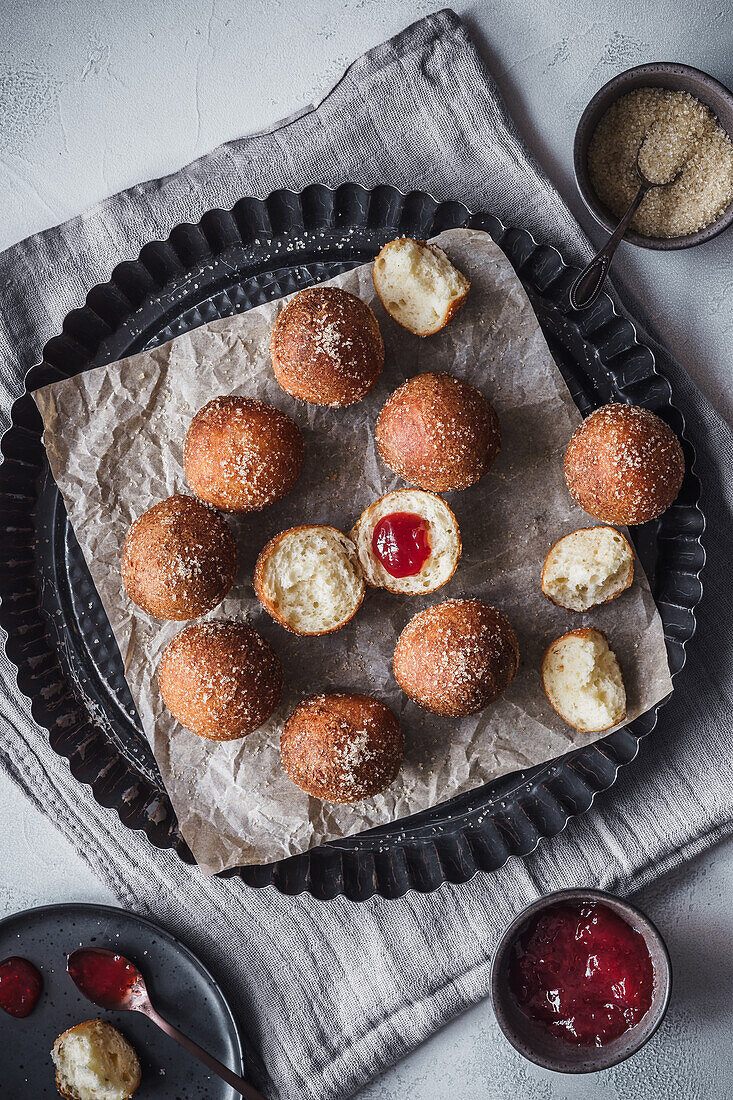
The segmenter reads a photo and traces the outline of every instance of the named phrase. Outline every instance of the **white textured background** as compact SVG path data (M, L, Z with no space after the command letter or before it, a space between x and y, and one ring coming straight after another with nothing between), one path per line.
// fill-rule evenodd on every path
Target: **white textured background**
M99 0L0 0L0 247L67 218L114 191L172 170L223 141L267 126L319 96L358 54L436 7L430 0ZM733 1092L733 844L728 844L645 893L640 900L667 936L675 970L673 1002L662 1031L634 1060L604 1074L575 1079L546 1073L525 1062L503 1040L486 1004L462 1017L362 1094L370 1100L479 1100L699 1100L728 1100ZM454 6L467 20L531 146L587 229L593 229L574 191L571 156L573 131L583 106L598 87L618 71L649 60L675 60L694 64L733 86L733 8L730 0L610 0L602 5L593 0L481 0ZM733 417L733 232L701 248L665 255L622 246L618 260L653 321L722 413ZM0 915L34 904L67 900L111 900L45 818L29 808L7 781L0 781Z

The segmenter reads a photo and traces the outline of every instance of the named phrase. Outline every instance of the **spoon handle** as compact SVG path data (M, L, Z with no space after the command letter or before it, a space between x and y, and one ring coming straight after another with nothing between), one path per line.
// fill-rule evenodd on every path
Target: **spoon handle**
M575 310L582 310L591 306L599 297L614 255L617 248L624 236L635 213L649 188L648 184L642 183L628 209L611 236L603 247L575 279L569 291L570 306Z
M186 1050L200 1061L248 1100L265 1100L262 1094L258 1091L239 1075L232 1071L191 1039L167 1021L150 1005L141 1005L137 1010L142 1012L164 1032L176 1041Z

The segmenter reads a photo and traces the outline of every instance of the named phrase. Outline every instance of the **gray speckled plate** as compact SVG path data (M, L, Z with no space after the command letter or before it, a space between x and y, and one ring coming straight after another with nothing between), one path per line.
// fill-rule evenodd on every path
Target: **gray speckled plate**
M138 1013L111 1013L98 1008L82 996L66 973L66 953L82 945L113 949L132 959L144 974L153 1002L162 1015L239 1073L245 1072L241 1042L232 1013L215 979L181 942L145 919L112 907L82 904L42 906L0 920L0 960L10 956L22 956L34 964L43 975L44 986L38 1005L29 1017L17 1020L0 1010L0 1094L7 1100L39 1100L58 1096L50 1053L55 1038L64 1030L88 1019L103 1018L118 1028L135 1047L142 1065L142 1081L135 1100L232 1100L239 1095Z

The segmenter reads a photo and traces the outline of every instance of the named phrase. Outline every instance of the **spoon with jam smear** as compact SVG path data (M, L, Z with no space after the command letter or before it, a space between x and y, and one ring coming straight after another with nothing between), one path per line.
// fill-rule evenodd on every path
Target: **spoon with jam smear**
M127 958L111 951L94 948L81 948L67 955L67 972L83 995L99 1007L115 1011L137 1011L148 1017L152 1022L248 1100L264 1100L262 1094L162 1017L152 1005L142 974Z

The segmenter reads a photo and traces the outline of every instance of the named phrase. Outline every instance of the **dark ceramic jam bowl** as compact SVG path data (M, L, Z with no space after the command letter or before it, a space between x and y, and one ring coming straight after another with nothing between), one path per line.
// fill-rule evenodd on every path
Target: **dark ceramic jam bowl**
M664 1018L671 994L672 973L669 955L661 935L650 919L630 903L602 891L578 888L551 893L531 904L519 914L504 932L495 952L491 973L491 995L496 1018L505 1036L524 1057L544 1068L563 1073L590 1073L610 1068L635 1054L654 1034ZM650 956L654 972L654 983L651 1004L644 1016L630 1029L601 1047L572 1045L550 1033L545 1027L529 1018L518 1005L511 987L509 972L513 946L536 915L560 903L603 905L621 918L642 937Z
M618 75L604 85L592 98L582 114L577 127L574 144L574 169L577 186L588 209L597 221L611 233L621 220L602 204L591 184L587 160L588 146L598 123L612 103L625 94L641 87L659 87L671 90L688 92L710 109L729 136L733 139L733 92L714 78L698 69L678 63L658 62L634 67ZM629 230L623 240L638 246L655 250L673 250L690 247L708 241L733 224L733 202L713 222L701 230L682 236L667 238L648 237Z

